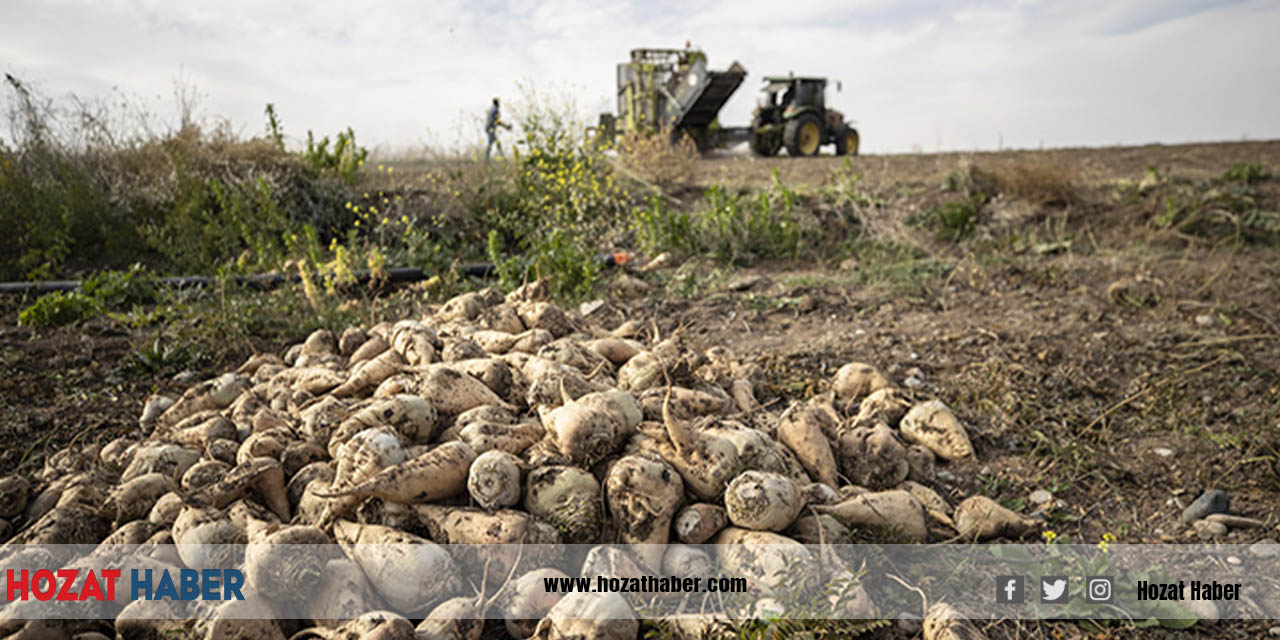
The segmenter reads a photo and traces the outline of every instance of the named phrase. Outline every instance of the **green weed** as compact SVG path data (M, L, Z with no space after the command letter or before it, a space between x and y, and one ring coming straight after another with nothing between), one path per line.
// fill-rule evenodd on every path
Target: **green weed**
M801 198L796 191L782 184L776 172L771 188L755 192L731 191L722 185L713 185L705 191L701 202L692 213L672 209L657 197L650 198L647 205L634 208L632 216L632 224L640 248L650 252L668 250L685 255L701 255L714 258L726 264L745 265L764 259L782 259L796 257L804 244L804 239L817 235L817 229L803 228L795 216Z
M934 229L936 238L941 241L957 242L968 237L976 230L982 215L982 208L988 199L985 193L977 192L962 200L950 201L930 209L924 218L915 220L918 225Z
M101 307L95 299L78 291L56 291L40 297L30 306L19 312L19 326L54 327L81 321L97 316L101 313Z
M856 282L861 285L879 287L898 292L919 291L926 288L929 282L950 270L951 265L934 257L919 247L901 242L878 240L857 239L845 243L842 248L843 254L854 261L855 271L853 275Z
M1252 184L1270 178L1271 174L1267 169L1260 164L1256 163L1236 163L1224 173L1223 180L1230 182L1241 182L1247 184Z

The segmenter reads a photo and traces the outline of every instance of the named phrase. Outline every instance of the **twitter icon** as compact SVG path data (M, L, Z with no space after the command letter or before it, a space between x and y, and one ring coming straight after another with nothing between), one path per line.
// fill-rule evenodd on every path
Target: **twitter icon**
M1041 579L1041 585L1040 602L1043 604L1063 604L1067 602L1068 598L1068 580L1066 576L1043 576Z

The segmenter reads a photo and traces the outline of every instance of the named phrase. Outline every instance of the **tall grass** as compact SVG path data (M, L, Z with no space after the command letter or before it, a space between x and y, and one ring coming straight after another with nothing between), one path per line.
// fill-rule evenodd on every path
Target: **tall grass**
M163 272L211 272L219 267L270 268L285 260L287 235L309 224L327 236L349 225L352 217L342 207L348 166L328 166L322 161L335 152L322 148L306 156L288 153L272 138L237 139L227 126L202 126L185 110L178 127L160 133L148 122L120 129L121 114L74 99L62 105L40 96L20 80L9 76L6 83L13 103L8 113L11 140L0 144L0 223L7 231L0 240L0 251L16 259L0 263L0 278L47 278L89 268L122 267L139 260Z

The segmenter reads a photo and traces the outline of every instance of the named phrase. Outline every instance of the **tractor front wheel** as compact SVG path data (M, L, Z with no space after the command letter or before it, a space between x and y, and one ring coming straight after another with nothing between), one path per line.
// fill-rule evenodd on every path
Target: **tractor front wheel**
M859 135L856 129L852 127L845 126L838 135L836 139L836 151L837 155L850 155L855 156L858 154L859 140Z
M776 129L772 131L762 132L752 132L750 136L750 147L756 155L764 157L771 157L776 155L782 147L782 140Z
M789 155L794 156L812 156L817 155L824 137L821 121L817 116L811 113L805 113L788 122L785 131L784 139Z

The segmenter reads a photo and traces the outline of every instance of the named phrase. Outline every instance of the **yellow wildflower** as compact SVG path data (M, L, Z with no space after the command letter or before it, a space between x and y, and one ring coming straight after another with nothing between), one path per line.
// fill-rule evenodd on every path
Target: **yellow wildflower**
M1118 539L1112 532L1107 532L1102 536L1102 540L1098 543L1097 548L1103 551L1107 551L1110 545Z

